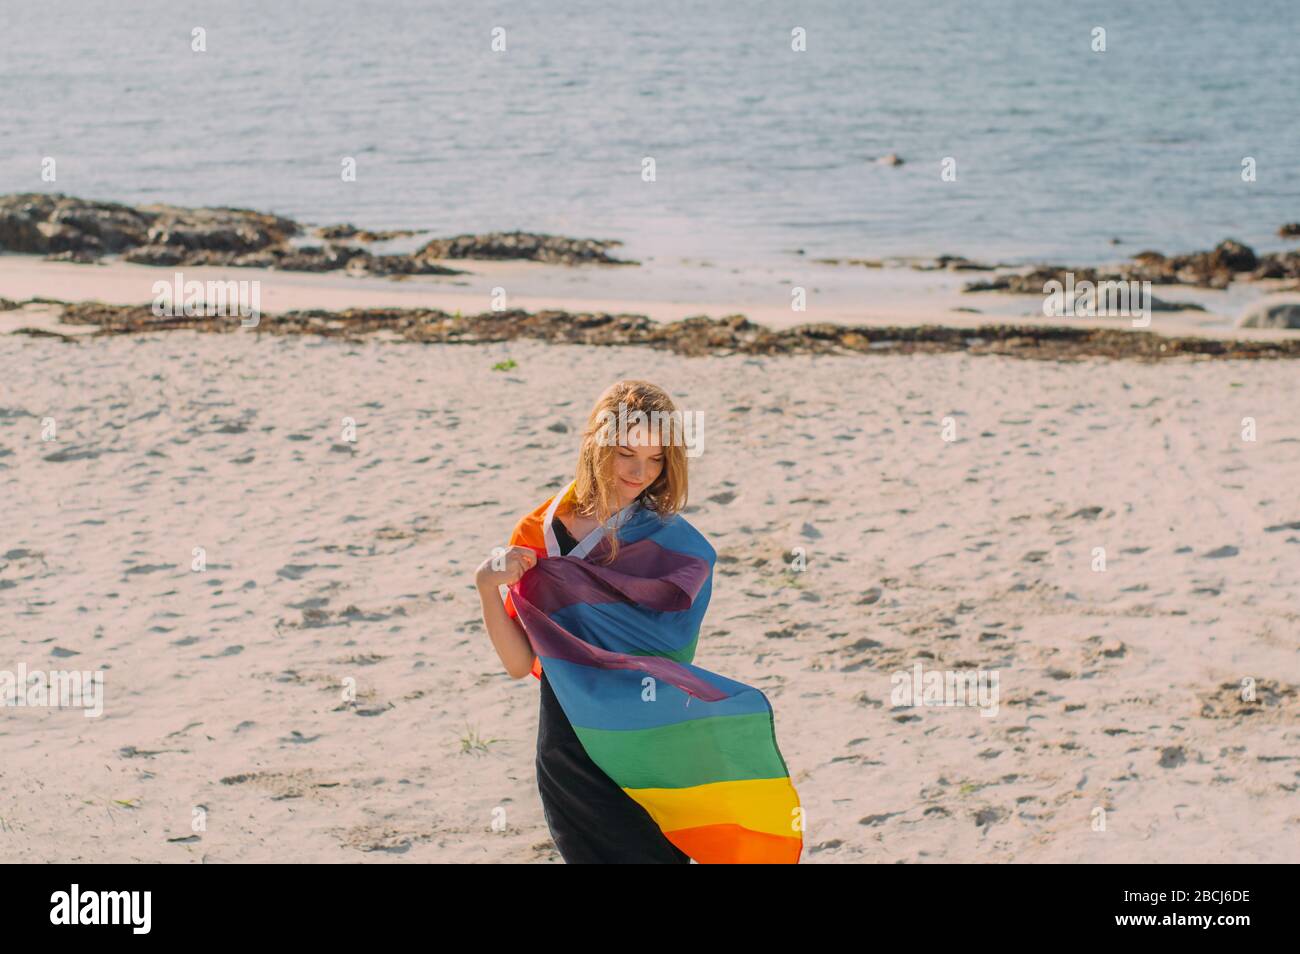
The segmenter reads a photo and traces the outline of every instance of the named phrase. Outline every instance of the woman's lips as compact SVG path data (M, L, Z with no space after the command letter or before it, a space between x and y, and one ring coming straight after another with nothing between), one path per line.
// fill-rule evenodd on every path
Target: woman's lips
M638 482L632 482L625 479L621 478L625 484L631 488L639 488L642 484Z

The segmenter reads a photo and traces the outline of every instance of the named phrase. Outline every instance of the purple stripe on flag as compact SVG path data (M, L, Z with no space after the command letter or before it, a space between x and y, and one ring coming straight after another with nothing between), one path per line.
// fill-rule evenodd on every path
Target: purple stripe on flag
M729 698L729 694L698 676L681 663L661 657L631 655L604 650L590 644L561 627L520 594L519 583L510 588L513 602L536 655L606 670L639 670L704 701L718 701ZM539 561L538 568L544 563L560 561ZM537 571L536 567L525 576ZM543 584L542 590L550 589Z
M702 559L667 549L648 539L622 545L615 563L606 567L593 561L603 553L599 546L588 560L569 556L542 559L515 584L540 611L549 616L570 605L607 603L625 601L651 611L664 612L683 611L690 608L710 575L710 565Z

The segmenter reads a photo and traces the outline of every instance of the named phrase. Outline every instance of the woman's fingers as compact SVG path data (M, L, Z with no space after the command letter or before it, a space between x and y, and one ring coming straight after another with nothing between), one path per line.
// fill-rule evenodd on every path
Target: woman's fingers
M520 548L510 554L508 560L511 572L511 582L517 582L520 577L535 565L536 558L532 551L525 548Z
M537 555L532 549L525 547L510 547L505 554L501 571L502 575L501 579L507 585L511 585L519 580L525 573L536 565Z

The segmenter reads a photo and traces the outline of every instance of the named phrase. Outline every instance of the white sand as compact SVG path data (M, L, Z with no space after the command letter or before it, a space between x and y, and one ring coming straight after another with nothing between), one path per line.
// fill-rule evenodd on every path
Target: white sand
M1300 597L1300 530L1264 530L1300 518L1295 362L1050 363L964 356L684 359L642 348L588 349L528 342L458 347L179 333L79 342L0 335L0 483L7 507L0 553L0 669L107 668L104 716L63 709L0 709L0 855L9 861L556 861L533 776L538 684L505 676L482 627L470 574L517 519L572 476L577 428L597 393L620 376L648 377L706 418L705 452L692 462L692 519L721 556L696 663L764 689L775 706L778 740L809 817L805 862L1300 861L1300 708L1295 692L1248 717L1204 718L1201 701L1247 676L1295 688ZM981 666L1000 672L1001 708L993 719L969 708L890 709L891 674L919 662L938 668ZM792 574L781 554L806 547L808 570ZM42 418L56 420L58 444L40 441ZM1244 416L1257 418L1258 442L1240 440ZM356 418L357 443L340 441L342 418ZM1094 546L1106 547L1108 571L1090 570ZM206 547L207 570L190 571L193 547ZM954 417L958 441L940 439L942 417ZM1097 807L1106 809L1106 832L1091 830ZM871 606L856 602L873 586L884 592ZM357 701L342 700L346 679L356 679ZM206 811L206 831L192 832L195 809ZM487 748L462 751L470 734Z

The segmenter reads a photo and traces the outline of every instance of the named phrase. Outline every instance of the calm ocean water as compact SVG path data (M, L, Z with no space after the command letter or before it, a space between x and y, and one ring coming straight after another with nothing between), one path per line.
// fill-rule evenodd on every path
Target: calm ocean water
M1300 10L1294 1L939 2L589 2L441 3L428 0L223 0L219 2L3 0L0 64L0 192L51 191L118 201L234 205L274 211L308 221L457 232L515 228L624 239L630 254L704 256L715 261L768 261L790 254L871 256L952 253L981 258L1099 261L1151 247L1170 252L1206 248L1229 234L1262 248L1277 248L1276 227L1300 218ZM57 183L39 179L43 156L57 158ZM192 28L207 30L207 53L190 51ZM807 30L807 53L791 51L791 28ZM940 160L957 161L957 182L940 181ZM1089 49L1096 25L1107 29L1107 52ZM357 159L357 182L342 182L340 161ZM1240 179L1245 155L1258 161L1257 182ZM641 181L643 156L655 157L657 182ZM506 53L491 52L491 30L505 28ZM892 151L907 161L894 169L872 161Z

